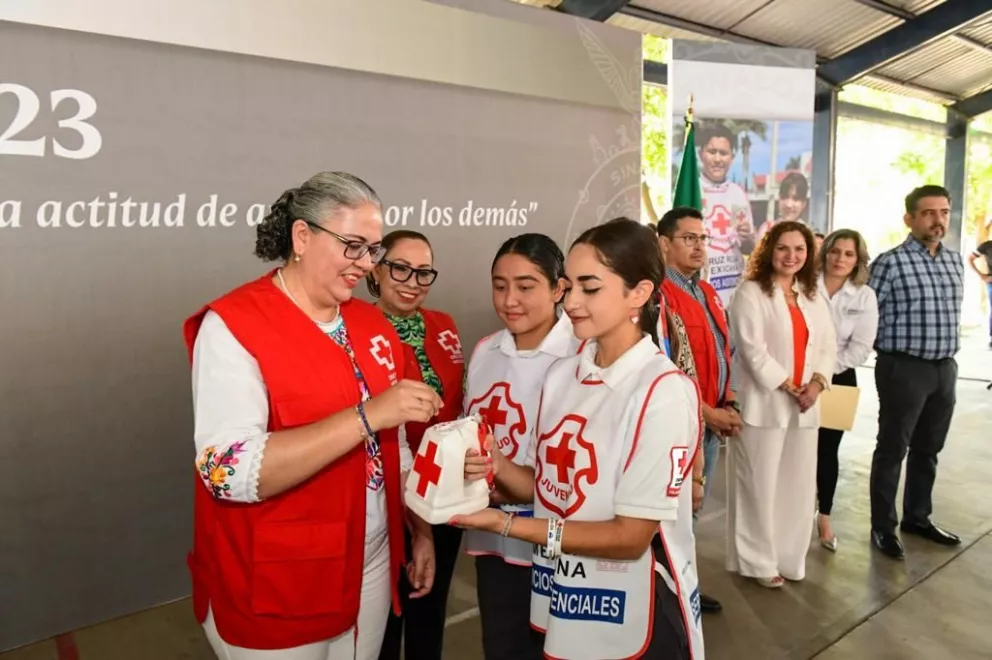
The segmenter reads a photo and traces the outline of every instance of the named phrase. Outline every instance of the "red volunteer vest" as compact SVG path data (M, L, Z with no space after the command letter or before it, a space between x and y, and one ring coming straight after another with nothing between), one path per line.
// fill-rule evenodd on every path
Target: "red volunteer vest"
M661 285L670 310L681 318L685 327L696 366L701 397L708 407L717 407L730 391L729 371L725 392L717 392L719 374L716 353L716 342L707 319L706 311L696 298L686 292L671 280L666 278ZM699 284L707 301L707 306L724 338L724 354L729 370L730 360L729 330L724 309L718 295L709 283L700 280Z
M432 425L457 419L462 414L464 375L464 357L460 339L453 318L440 311L421 309L426 329L425 348L429 361L442 383L444 407L427 424L409 422L406 426L407 440L412 452L416 454L424 432ZM406 365L404 371L406 378L423 380L420 364L412 347L404 343L403 347Z
M335 637L357 624L363 570L366 503L366 459L364 443L359 443L354 449L300 485L262 502L249 504L216 500L197 477L194 500L194 542L188 561L192 577L194 611L199 623L204 621L210 606L221 638L232 645L254 649L284 649ZM185 322L184 334L191 361L195 339L207 309L216 312L243 347L257 360L269 397L269 431L307 425L360 402L357 379L347 354L272 283L270 274L222 296ZM340 308L360 369L374 397L403 376L402 348L394 329L375 307L354 298ZM393 609L399 614L398 579L404 555L398 435L395 429L378 433L385 473Z

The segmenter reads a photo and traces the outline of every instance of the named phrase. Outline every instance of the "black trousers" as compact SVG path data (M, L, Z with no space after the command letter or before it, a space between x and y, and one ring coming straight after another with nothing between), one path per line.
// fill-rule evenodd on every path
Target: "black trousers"
M433 587L428 595L417 599L409 599L411 588L405 574L401 575L400 592L403 610L402 618L390 612L379 660L400 660L402 646L407 660L441 660L447 599L455 566L460 550L462 530L448 525L436 525L432 527L436 559L436 571ZM407 545L409 553L410 538L407 534Z
M480 556L475 559L484 656L486 660L543 660L543 637L530 627L531 567L508 564L499 556Z
M830 515L832 508L839 472L839 461L838 456L839 446L844 432L840 430L820 428L818 434L817 490L818 494L818 510L821 514ZM833 376L832 381L833 385L857 386L856 371L852 368Z
M878 353L875 371L875 378L879 401L879 429L871 469L870 485L872 529L881 532L894 533L898 522L895 502L903 459L908 455L903 503L903 521L912 524L927 524L932 512L932 490L936 475L938 456L944 445L951 421L956 400L955 389L958 369L954 358L932 361L897 353Z

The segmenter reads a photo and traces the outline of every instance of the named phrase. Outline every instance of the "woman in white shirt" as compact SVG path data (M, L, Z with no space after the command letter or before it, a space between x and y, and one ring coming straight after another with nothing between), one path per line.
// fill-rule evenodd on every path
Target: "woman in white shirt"
M520 465L527 457L538 410L538 401L548 368L558 359L575 354L578 347L568 316L559 314L559 305L565 291L564 257L558 245L546 235L531 233L509 238L498 250L491 269L493 307L505 328L481 340L472 353L467 372L464 408L467 414L480 414L490 426L501 457ZM472 529L466 535L467 550L475 558L484 654L487 660L540 660L543 656L539 641L529 625L532 547L523 541ZM509 504L496 496L493 505L522 518L534 515L532 505Z
M433 543L429 525L412 514L405 521L401 498L403 474L413 461L400 429L405 422L428 422L443 404L429 385L404 379L403 349L396 332L377 309L352 296L355 287L382 257L382 205L376 193L363 181L345 172L322 172L283 194L257 229L256 256L281 266L211 302L185 323L184 332L192 363L196 470L202 481L195 489L193 550L187 560L193 577L193 610L217 656L231 660L372 660L378 656L391 602L398 604L399 571L404 562L403 523L414 526L409 578L419 596L430 591L433 574Z
M682 484L700 442L699 398L694 383L657 346L658 292L663 273L657 240L650 228L623 218L587 230L572 245L565 269L570 286L564 305L578 338L585 340L578 355L559 360L548 371L541 393L537 423L525 465L517 465L493 451L492 468L498 491L512 501L535 504L532 518L492 509L453 519L451 523L523 541L533 546L530 626L544 633L543 650L546 657L593 660L634 657L656 659L702 658L702 644L693 603L694 581L695 550L692 535L675 537Z
M785 579L797 581L805 578L805 559L809 544L809 512L814 506L819 393L828 387L827 376L833 373L836 350L835 332L826 300L817 293L814 236L809 228L798 222L780 222L768 231L749 261L746 279L733 295L729 317L735 347L734 367L738 380L738 395L744 427L739 439L730 444L729 459L728 548L727 569L755 579L764 587L779 588Z
M837 356L831 383L836 385L857 386L855 368L863 364L871 353L876 335L879 317L877 301L874 291L866 285L869 275L869 257L864 239L858 232L850 229L841 229L828 235L819 254L820 271L819 288L821 296L828 301L837 336ZM831 551L836 551L838 541L831 526L831 512L839 472L838 453L843 431L821 427L819 431L817 472L818 532L821 545Z

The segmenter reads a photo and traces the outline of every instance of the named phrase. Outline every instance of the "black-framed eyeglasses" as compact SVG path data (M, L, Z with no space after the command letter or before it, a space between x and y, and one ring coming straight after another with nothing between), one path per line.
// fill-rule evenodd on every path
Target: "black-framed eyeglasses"
M380 244L375 244L371 245L363 241L352 239L338 234L318 224L304 220L305 223L313 229L327 233L344 245L344 255L347 259L356 260L363 258L368 253L373 264L377 264L381 262L387 250Z
M408 282L415 274L417 284L421 286L430 286L436 280L438 273L435 269L414 268L406 264L398 263L383 259L379 262L382 265L388 266L391 279L397 282Z
M707 235L703 235L688 233L672 237L675 239L680 239L687 247L693 247L700 243L705 244L709 243L710 237Z

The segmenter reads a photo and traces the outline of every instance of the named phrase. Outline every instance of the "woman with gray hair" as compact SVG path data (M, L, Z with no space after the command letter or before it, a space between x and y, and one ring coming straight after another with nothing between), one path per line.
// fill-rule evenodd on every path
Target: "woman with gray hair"
M878 308L875 292L866 284L869 276L867 247L861 234L851 229L840 229L827 236L817 256L820 268L819 285L820 294L828 301L837 336L837 356L832 382L836 385L857 386L855 369L866 361L872 350L878 325ZM837 550L837 539L831 524L831 513L839 470L838 450L844 431L820 427L819 431L817 472L818 504L817 528L821 545L832 552Z
M432 588L434 562L431 527L411 514L406 522L401 496L403 476L413 461L402 430L406 422L428 422L443 405L435 392L424 383L404 379L403 349L395 330L374 306L353 298L353 291L382 257L382 206L371 186L347 172L323 172L281 195L257 230L255 254L264 261L281 261L281 266L209 303L185 323L184 334L191 361L197 483L194 499L194 543L188 561L192 576L194 612L217 656L226 660L305 660L370 659L377 658L391 601L398 609L397 584L404 559L404 522L413 527L412 560L407 570L416 598Z

